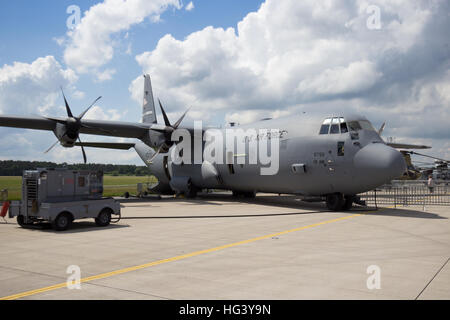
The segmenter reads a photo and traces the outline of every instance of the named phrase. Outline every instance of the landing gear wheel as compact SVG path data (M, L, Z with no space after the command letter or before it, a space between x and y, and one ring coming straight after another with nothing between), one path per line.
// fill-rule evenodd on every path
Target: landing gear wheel
M108 226L111 222L111 215L112 213L110 209L103 209L95 219L96 224L100 227L104 227Z
M334 194L331 194L327 195L326 200L326 204L328 209L332 211L338 211L342 209L344 204L344 199L342 194L338 193Z
M191 199L196 198L197 196L198 191L197 188L196 188L192 186L186 194L185 193L186 198Z
M256 193L253 191L248 192L238 191L232 191L233 195L234 198L238 198L241 197L249 199L252 199L256 197Z
M53 229L57 231L63 231L67 230L70 226L72 222L72 215L66 212L62 212L64 213L60 213L57 217L52 223Z
M256 197L256 193L251 191L252 192L243 192L244 199L245 198L250 199L254 199Z
M354 196L345 196L344 198L344 202L342 208L342 209L347 211L351 209L353 205L354 200Z

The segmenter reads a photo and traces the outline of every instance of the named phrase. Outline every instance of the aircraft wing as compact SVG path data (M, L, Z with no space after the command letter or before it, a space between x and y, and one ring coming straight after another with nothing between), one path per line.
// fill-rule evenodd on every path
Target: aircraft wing
M134 147L136 145L133 143L117 143L97 142L84 142L82 143L75 143L75 146L79 146L96 148L113 149L124 150L128 150Z
M431 147L430 146L420 145L405 144L397 143L386 143L387 145L393 147L391 148L402 149L431 149Z
M119 137L130 138L142 138L147 134L151 126L147 124L111 121L93 120L81 120L81 124L80 133L85 134L99 135ZM65 123L67 119L63 118L49 118L34 116L0 116L0 126L18 128L54 131L57 122ZM165 129L163 125L161 129ZM156 127L158 125L152 125Z
M90 120L81 120L82 128L80 129L80 133L85 134L99 135L119 137L130 138L143 138L149 131L150 127L148 124L136 123L122 122L112 121Z
M0 126L8 127L21 128L41 130L54 130L56 124L55 121L50 120L42 117L10 116L0 116Z

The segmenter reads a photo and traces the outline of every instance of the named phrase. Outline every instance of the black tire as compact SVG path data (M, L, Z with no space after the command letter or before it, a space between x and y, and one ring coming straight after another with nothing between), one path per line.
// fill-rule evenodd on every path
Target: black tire
M57 231L64 231L68 229L71 225L73 220L73 218L71 214L67 212L62 212L64 213L60 213L52 223L53 229Z
M112 210L108 208L104 208L95 219L96 224L100 227L105 227L109 225L110 225L111 221Z
M25 223L25 217L22 215L18 215L17 217L17 221L18 225L22 227L25 227L31 224L28 223Z
M342 194L338 193L334 194L331 194L327 195L326 200L326 204L328 209L332 211L338 211L342 210L344 203L344 199Z
M250 199L254 199L256 197L256 193L252 191L248 192L244 192L243 194L244 198Z
M345 196L344 198L344 202L342 208L342 209L347 211L351 209L353 205L354 200L354 196Z
M193 185L185 195L187 197L185 198L192 199L197 197L198 190Z

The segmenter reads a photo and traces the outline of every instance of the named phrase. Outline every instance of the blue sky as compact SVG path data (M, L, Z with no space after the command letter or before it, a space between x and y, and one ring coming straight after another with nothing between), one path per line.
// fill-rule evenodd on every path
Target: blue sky
M419 0L390 2L382 0L364 1L265 0L225 1L203 0L184 1L174 0L34 1L1 1L0 11L0 114L36 114L65 116L59 85L64 87L74 113L81 113L99 94L104 97L87 115L93 119L129 121L141 121L142 73L151 73L155 95L161 98L172 119L179 117L189 105L192 109L185 121L202 120L208 124L221 125L230 122L248 123L262 118L286 116L305 111L317 124L326 115L344 112L361 113L370 119L377 128L386 120L385 138L391 137L398 142L429 144L434 148L428 153L450 159L450 132L447 127L450 116L450 43L448 36L450 4L446 0L425 1ZM81 162L79 150L58 148L48 154L42 153L56 140L52 133L6 128L0 128L0 159L51 160L59 162ZM90 162L142 163L133 152L92 150L88 151ZM66 11L70 5L80 6L82 19L76 30L69 31L65 23L69 16ZM100 137L83 136L83 140L106 140Z
M129 83L142 73L142 68L136 63L135 55L145 51L153 50L160 38L167 34L171 34L178 39L182 39L191 33L209 26L226 28L233 27L251 11L256 11L263 1L259 0L237 1L198 0L193 3L195 7L192 11L170 9L163 13L161 22L153 23L147 20L129 30L129 41L132 45L132 54L125 54L119 50L111 63L117 71L113 80L100 83L88 75L81 75L76 88L85 93L85 98L81 100L73 100L71 104L74 109L81 110L100 95L104 96L99 104L108 108L133 110L129 115L133 116L127 121L139 121L141 116L136 101L132 100L128 92ZM70 5L76 5L80 7L82 13L101 1L59 1L49 0L37 1L19 0L10 2L1 2L0 7L0 65L11 64L16 61L30 63L37 58L52 55L64 66L63 52L64 48L58 45L54 38L63 37L67 31L66 20L71 15L65 12ZM184 1L185 6L190 2Z

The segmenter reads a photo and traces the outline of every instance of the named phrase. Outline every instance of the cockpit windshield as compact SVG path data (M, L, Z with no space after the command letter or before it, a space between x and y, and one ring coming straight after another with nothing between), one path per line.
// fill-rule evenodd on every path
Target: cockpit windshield
M322 125L319 134L323 135L326 134L336 134L347 133L348 131L347 125L343 117L334 117L336 118L331 118L325 119L325 120Z
M325 119L320 129L320 135L329 134L342 134L350 132L357 132L361 130L365 130L376 131L373 127L370 122L366 120L352 121L346 122L343 117L336 117L330 118Z

